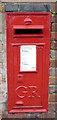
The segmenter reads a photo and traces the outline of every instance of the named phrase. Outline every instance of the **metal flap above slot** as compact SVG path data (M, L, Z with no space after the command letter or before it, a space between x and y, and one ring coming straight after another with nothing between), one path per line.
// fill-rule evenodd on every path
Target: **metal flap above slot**
M25 36L29 36L27 35L32 36L38 36L42 37L43 35L44 26L42 25L32 25L28 26L20 25L17 26L16 24L14 27L13 25L13 33L14 37Z

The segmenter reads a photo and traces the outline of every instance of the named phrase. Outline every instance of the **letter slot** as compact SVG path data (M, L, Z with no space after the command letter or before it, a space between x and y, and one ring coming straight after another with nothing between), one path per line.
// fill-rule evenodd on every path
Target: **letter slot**
M21 26L15 26L13 27L14 31L13 29L14 33L13 33L15 37L22 35L22 36L24 35L27 36L25 35L29 36L27 35L34 36L32 35L37 36L43 36L44 26L42 25L36 26L38 25L31 26L33 25L27 26L23 26L19 25Z

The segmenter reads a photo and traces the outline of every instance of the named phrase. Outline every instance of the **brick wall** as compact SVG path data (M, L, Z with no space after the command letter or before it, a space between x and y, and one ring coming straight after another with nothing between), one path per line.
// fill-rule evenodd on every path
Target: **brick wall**
M7 69L6 64L7 66L6 61L6 24L5 20L6 22L5 12L4 5L8 3L4 3L5 1L2 0L3 3L1 3L0 1L0 119L1 117L8 118L55 118L55 117L57 118L56 114L57 98L57 13L56 15L52 15L51 18L51 34L50 49L50 69L49 84L49 97L48 101L49 105L48 113L37 113L21 114L8 114L7 109L7 71L6 67ZM55 10L55 3L40 3L43 4L50 4L51 10L53 13Z

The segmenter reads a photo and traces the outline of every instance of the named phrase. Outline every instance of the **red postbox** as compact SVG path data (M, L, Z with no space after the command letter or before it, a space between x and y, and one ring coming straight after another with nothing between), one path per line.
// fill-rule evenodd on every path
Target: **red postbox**
M16 113L33 112L47 112L48 110L48 86L49 68L49 63L50 45L50 13L48 12L12 12L8 12L6 18L7 16L6 20L7 28L6 26L7 36L7 67L8 85L8 112L11 113Z

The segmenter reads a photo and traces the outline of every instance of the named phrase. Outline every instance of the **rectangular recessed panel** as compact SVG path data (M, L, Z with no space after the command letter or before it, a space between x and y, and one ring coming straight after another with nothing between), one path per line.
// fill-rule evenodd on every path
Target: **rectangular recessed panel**
M35 44L37 45L21 45L17 46L19 45L13 47L14 64L14 94L15 92L14 96L15 100L14 98L14 106L12 107L16 108L20 108L21 110L21 108L25 109L33 107L35 108L36 106L37 108L42 106L43 108L42 102L43 92L42 94L43 80L42 76L43 72L42 70L44 70L45 66L43 62L44 60L45 62L44 56L45 50L44 52L45 46L46 45L39 45ZM25 53L23 55L24 58L24 56L27 57L27 56L24 55L27 51L28 52L27 55L29 54L29 56L32 51L32 54L31 56L32 58L33 54L36 58L37 64L37 72L33 72L32 70L32 72L28 71L29 72L24 71L22 72L19 70L20 66L20 60L21 62L20 57L20 53L21 55L20 50L21 48L21 52L22 52L26 52ZM35 56L34 52L37 54L35 55L37 56ZM18 67L18 72L17 70ZM29 57L28 58L29 60ZM28 66L27 67L28 69Z

